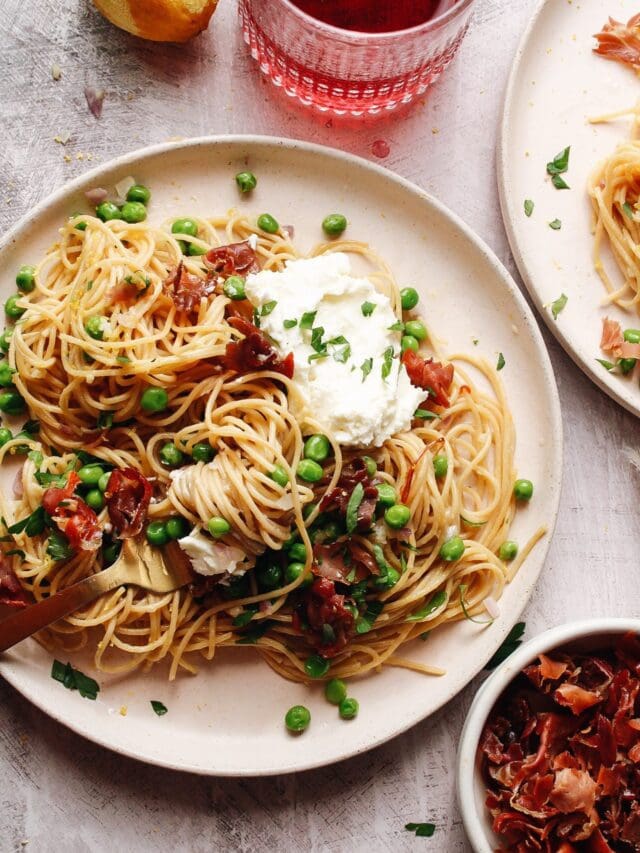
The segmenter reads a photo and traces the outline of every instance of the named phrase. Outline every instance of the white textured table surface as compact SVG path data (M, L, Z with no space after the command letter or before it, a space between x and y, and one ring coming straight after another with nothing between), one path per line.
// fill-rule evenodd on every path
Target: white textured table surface
M209 31L186 47L153 45L125 35L101 19L87 0L1 0L0 5L0 49L3 71L0 81L0 229L5 230L48 193L94 164L129 150L177 136L251 132L296 137L338 147L372 159L371 143L385 138L391 150L384 164L438 196L472 226L515 274L500 216L495 179L495 146L506 79L519 38L535 6L535 0L477 0L476 16L459 56L427 100L409 114L372 126L341 127L296 109L259 78L238 33L234 0L222 0ZM0 681L0 851L90 851L331 850L408 850L463 851L467 848L454 798L454 755L463 720L477 682L434 717L390 743L351 761L308 773L262 780L205 779L145 766L92 745L47 718ZM627 460L625 448L639 444L639 424L589 383L547 334L564 410L565 458L564 489L559 520L547 565L525 616L528 636L566 620L591 615L637 615L640 610L638 567L640 477ZM89 83L107 90L102 120L96 122L86 107L82 88ZM438 825L433 839L415 839L402 828L407 821L427 821ZM61 80L52 81L51 64L61 66ZM65 147L53 139L71 134Z

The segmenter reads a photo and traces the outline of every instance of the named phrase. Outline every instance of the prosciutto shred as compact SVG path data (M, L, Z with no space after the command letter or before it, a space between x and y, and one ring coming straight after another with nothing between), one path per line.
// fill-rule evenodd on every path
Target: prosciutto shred
M146 519L152 492L151 484L140 472L133 468L125 468L112 470L104 495L110 520L119 538L124 539L131 538L140 533Z
M225 245L212 249L204 255L204 263L214 274L226 278L232 275L240 275L245 276L251 273L260 271L256 254L248 241L244 241Z
M256 371L272 371L283 375L291 379L294 372L294 357L292 352L282 358L262 332L254 325L241 317L230 317L227 322L243 335L242 339L228 343L223 358L223 364L225 368L241 374Z
M301 600L294 612L292 622L294 629L305 634L308 641L322 656L328 659L335 657L344 649L355 630L355 619L352 612L346 605L355 603L344 595L337 593L334 581L322 577L315 579L312 585L302 593Z
M636 72L640 72L640 13L630 18L626 24L618 21L610 16L600 32L595 35L598 44L594 49L595 53L607 59L619 62L633 68Z
M495 706L483 730L478 750L487 787L486 804L493 821L493 829L502 841L499 851L554 853L603 853L640 851L640 638L632 633L621 638L616 647L593 655L572 655L559 652L541 656L514 680Z
M202 300L207 298L213 294L216 286L214 277L208 276L204 278L188 272L181 260L176 269L172 271L163 283L163 290L173 301L178 311L188 313L198 309Z
M444 407L449 407L448 393L453 382L454 368L452 364L445 365L430 358L426 360L408 348L402 356L402 361L412 384L429 392L429 401Z
M43 493L42 505L46 513L50 515L57 526L66 536L73 550L96 551L102 543L102 533L96 513L78 496L73 493L81 481L76 472L71 472L64 487L50 487Z
M29 600L13 570L9 562L5 556L0 554L0 605L8 606L14 608L24 608L29 604Z
M347 583L351 582L348 578L353 571L355 576L354 581L360 581L371 575L380 575L380 570L374 556L363 546L342 537L338 540L330 544L316 543L313 549L314 561L312 567L313 574L336 582Z
M321 511L331 511L336 510L343 515L346 515L349 500L357 484L361 483L364 489L363 498L359 505L357 512L357 532L367 532L373 523L376 505L379 497L375 482L369 475L363 458L357 457L344 466L339 480L336 486L323 497L320 506Z

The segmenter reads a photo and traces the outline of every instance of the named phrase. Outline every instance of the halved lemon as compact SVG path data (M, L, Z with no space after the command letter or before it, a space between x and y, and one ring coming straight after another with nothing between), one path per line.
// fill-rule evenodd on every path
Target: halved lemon
M135 35L148 40L168 42L185 42L206 28L219 0L94 0L95 7L113 24Z

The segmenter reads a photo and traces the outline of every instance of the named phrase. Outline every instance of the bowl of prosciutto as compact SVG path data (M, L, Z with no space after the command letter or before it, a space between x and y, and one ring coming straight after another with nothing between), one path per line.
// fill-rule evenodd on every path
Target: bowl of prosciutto
M609 618L571 623L553 628L522 645L493 672L477 693L466 720L458 752L457 792L465 829L475 852L607 853L611 851L640 851L640 619Z

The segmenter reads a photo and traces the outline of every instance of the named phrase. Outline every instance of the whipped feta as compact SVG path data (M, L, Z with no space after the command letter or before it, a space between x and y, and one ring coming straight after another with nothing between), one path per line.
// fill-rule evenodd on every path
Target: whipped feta
M246 294L261 316L261 327L282 355L293 352L295 365L293 381L302 403L302 411L295 414L304 421L305 414L334 434L340 444L354 446L379 446L394 433L409 430L413 414L425 397L425 391L413 386L400 359L401 332L389 330L397 321L388 297L377 291L368 277L352 275L349 256L336 252L308 259L289 261L282 271L264 270L248 276L245 287Z
M189 535L178 540L178 544L191 560L194 571L204 576L223 575L240 575L244 574L245 569L238 566L244 560L246 555L240 548L215 541L210 537L203 533L201 528L195 527Z

